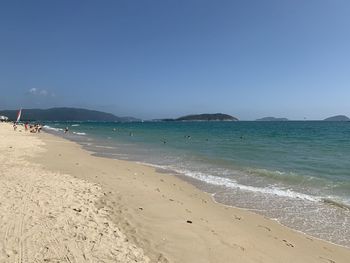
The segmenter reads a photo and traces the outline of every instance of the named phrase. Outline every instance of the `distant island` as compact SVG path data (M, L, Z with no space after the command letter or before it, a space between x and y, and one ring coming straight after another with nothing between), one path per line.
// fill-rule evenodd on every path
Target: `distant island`
M265 117L263 118L258 119L255 121L290 121L286 118L281 118L269 117Z
M112 114L99 111L77 108L65 108L37 109L22 109L22 121L95 121L118 122L124 122L141 121L135 118L129 117L119 117ZM17 115L18 110L0 110L0 115L6 116L11 120L15 120Z
M346 117L348 116L342 115L336 115L338 116L334 116L324 119L324 121L350 121L350 118Z
M176 119L162 119L162 121L238 121L238 119L237 118L227 114L217 113L213 114L205 114L189 115L183 116Z

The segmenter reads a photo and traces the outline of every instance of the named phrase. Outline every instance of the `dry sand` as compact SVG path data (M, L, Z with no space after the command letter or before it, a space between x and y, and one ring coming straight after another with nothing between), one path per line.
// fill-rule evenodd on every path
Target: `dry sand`
M174 176L158 172L154 168L131 162L95 157L75 143L47 134L28 134L12 131L10 127L0 123L0 157L1 163L0 190L1 232L3 236L1 262L44 262L44 258L57 262L148 262L145 253L151 262L293 262L350 262L350 249L331 244L294 231L262 216L240 209L228 207L213 202L210 196Z
M75 178L70 175L44 169L42 165L30 162L24 158L39 156L45 154L44 144L38 137L28 133L12 132L10 125L0 124L0 233L1 237L0 248L0 262L149 262L148 258L143 255L143 251L132 245L111 220L107 217L108 211L105 207L96 205L103 194L99 185Z

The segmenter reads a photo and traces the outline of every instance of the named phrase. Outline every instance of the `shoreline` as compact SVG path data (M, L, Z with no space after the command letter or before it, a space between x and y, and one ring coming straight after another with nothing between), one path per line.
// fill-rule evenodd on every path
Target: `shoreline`
M158 169L155 165L136 161L136 163L153 168L156 168L157 172L167 174L176 177L185 182L188 183L193 186L200 191L210 196L212 201L217 204L225 207L237 209L246 211L261 216L279 224L281 226L310 238L329 243L333 245L341 247L350 250L350 247L349 247L345 245L335 243L331 241L314 236L311 235L300 230L295 229L289 226L282 223L276 218L272 218L259 213L250 208L238 207L236 206L223 203L220 202L215 199L215 193L211 193L204 190L199 187L195 184L190 182L192 181L190 180L196 180L198 179L191 178L187 178L186 175L178 173L178 172L161 168ZM108 158L110 157L106 157L100 156L102 158ZM113 159L119 160L121 159L114 158L110 158ZM327 198L326 200L323 200L323 202L327 202ZM339 206L340 205L334 204L331 205ZM157 171L160 170L164 170L164 172L162 171ZM347 206L344 208L349 209Z
M133 162L94 156L79 144L48 133L43 133L39 135L30 135L42 141L46 152L34 157L27 157L31 162L40 164L45 170L53 171L63 174L68 174L74 177L100 186L104 194L96 203L97 206L107 207L109 212L108 216L128 238L144 250L146 255L150 257L152 262L231 262L238 259L242 262L279 262L282 256L286 262L346 262L350 255L350 249L311 237L282 225L274 220L265 217L248 210L224 205L213 200L211 195L200 190L191 184L174 175L159 172L155 168Z
M279 225L280 227L296 233L299 235L301 235L307 239L317 240L321 242L324 242L331 245L348 250L347 247L336 244L317 238L312 237L300 231L298 231L283 225L277 221L258 214L248 209L240 208L235 207L226 205L215 201L211 194L203 191L187 181L182 179L177 176L164 171L158 172L156 167L152 167L152 165L149 165L132 161L120 160L117 159L93 155L96 158L107 159L111 161L126 163L130 165L136 165L141 167L146 167L156 173L165 176L169 176L176 180L180 184L186 184L191 188L190 191L194 191L199 192L207 197L211 202L220 207L226 209L226 208L236 210L243 211L249 214L251 214L255 217L256 216L272 222ZM84 151L89 152L90 156L95 153L82 148L83 146L73 141L70 141L71 143L76 144L77 147ZM65 140L64 138L61 139Z
M141 159L128 159L118 158L122 155L128 155L120 152L116 154L100 152L88 143L82 138L90 138L88 137L74 137L68 136L67 138L64 134L48 132L49 133L77 144L84 150L88 151L92 155L96 157L106 158L114 160L128 161L149 167L154 168L156 172L163 173L174 176L192 185L197 189L211 196L212 200L216 203L226 206L246 210L269 218L274 221L278 222L279 224L297 232L301 233L316 239L321 240L346 248L350 248L349 242L338 241L335 237L323 236L311 231L306 231L307 227L301 228L296 225L288 224L289 222L284 221L277 217L273 217L271 213L250 207L238 206L231 202L226 202L218 197L216 196L220 192L214 192L215 190L211 184L206 181L201 180L185 173L163 165L141 161ZM331 206L335 206L342 209L345 207L328 202L327 199L320 198L317 202L321 202ZM101 146L97 145L96 148L115 149L115 147L107 146ZM316 202L316 197L311 202ZM242 188L239 184L236 188ZM306 196L307 198L311 198L311 196ZM103 141L100 142L104 145ZM86 140L90 142L90 139ZM301 192L299 195L303 195ZM335 226L334 229L338 229Z

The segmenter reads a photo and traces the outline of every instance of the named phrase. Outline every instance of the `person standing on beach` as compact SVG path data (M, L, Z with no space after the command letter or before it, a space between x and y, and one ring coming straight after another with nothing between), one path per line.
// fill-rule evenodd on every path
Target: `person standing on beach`
M68 133L69 130L67 126L64 131L65 134Z

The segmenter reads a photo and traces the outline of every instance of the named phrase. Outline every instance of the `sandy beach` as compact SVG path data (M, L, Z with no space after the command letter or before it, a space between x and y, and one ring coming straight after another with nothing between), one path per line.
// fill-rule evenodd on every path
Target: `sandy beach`
M108 207L96 205L103 195L101 187L94 183L75 178L69 174L47 169L43 164L31 162L29 158L40 158L47 153L44 142L33 134L25 133L23 128L19 127L18 132L14 132L9 124L0 124L0 161L1 165L0 174L0 231L2 236L0 246L0 262L149 262L143 251L128 241L126 237L108 217Z
M210 196L175 176L135 162L116 160L93 156L76 143L46 133L36 134L26 133L20 126L15 133L10 124L0 123L0 230L3 237L0 244L0 262L199 262L338 262L350 262L350 249L319 240L287 228L274 221L252 212L215 203Z

